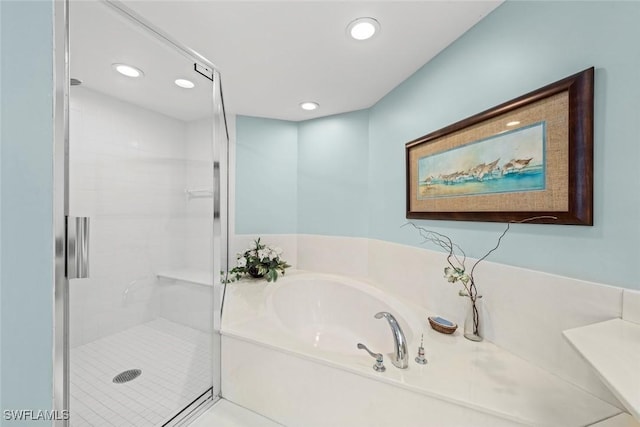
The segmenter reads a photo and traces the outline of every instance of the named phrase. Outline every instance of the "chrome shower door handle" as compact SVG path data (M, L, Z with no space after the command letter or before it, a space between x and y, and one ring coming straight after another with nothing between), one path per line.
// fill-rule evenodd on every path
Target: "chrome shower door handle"
M67 279L85 278L89 278L89 248L90 226L90 217L75 217L67 216Z

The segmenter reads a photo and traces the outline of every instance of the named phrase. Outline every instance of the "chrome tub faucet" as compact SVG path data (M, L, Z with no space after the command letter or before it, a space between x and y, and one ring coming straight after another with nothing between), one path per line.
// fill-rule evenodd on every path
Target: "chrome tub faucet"
M373 316L377 319L385 318L388 322L393 334L395 349L392 359L392 364L398 368L405 369L408 367L408 355L407 342L404 334L399 324L394 316L387 312L380 312Z
M371 356L376 359L376 363L373 365L373 369L377 372L384 372L386 369L384 365L383 356L381 353L374 353L363 344L358 342L357 347L359 349L364 349Z

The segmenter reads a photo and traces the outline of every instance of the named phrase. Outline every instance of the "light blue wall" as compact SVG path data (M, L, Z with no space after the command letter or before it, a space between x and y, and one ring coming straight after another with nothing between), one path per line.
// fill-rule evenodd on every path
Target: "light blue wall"
M505 3L401 85L371 109L370 134L370 170L387 170L384 176L370 175L371 188L380 188L388 197L384 200L370 199L370 237L410 244L419 242L414 231L397 229L404 222L404 143L537 88L592 66L596 66L595 117L594 227L522 225L514 226L498 252L490 260L574 277L633 288L640 288L640 281L629 274L629 267L640 262L640 192L636 191L640 183L640 150L639 137L640 87L637 82L640 59L636 43L640 38L640 3L628 2L509 2ZM496 224L422 221L424 225L450 235L472 256L479 257L492 247L503 225Z
M368 111L357 111L303 122L299 123L298 159L298 233L349 236L367 236L368 218L367 211L368 187Z
M353 236L367 236L368 218L367 210L368 192L368 111L364 110L296 123L286 121L240 116L236 120L236 152L235 231L240 234L265 233L296 233ZM256 190L265 193L256 196Z
M241 165L236 171L240 170L244 173L236 173L235 194L235 229L238 234L265 233L295 233L297 229L297 153L298 129L296 123L283 121L240 116L236 120L236 164Z
M320 180L298 175L299 218L300 232L364 236L418 246L421 241L413 230L399 228L405 223L405 172L404 143L591 66L596 66L595 116L594 227L568 226L515 225L498 251L491 256L492 261L640 290L640 280L635 279L634 268L640 261L640 171L640 87L637 83L640 57L636 42L640 39L640 2L507 1L369 110L369 135L368 150L368 227L352 226L362 219L362 210L345 210L340 217L320 215L300 201L310 185L317 190ZM416 221L423 225L449 235L472 256L479 257L492 247L504 227L500 224L469 222ZM325 128L322 119L300 124L300 159L317 173L322 170L322 164L311 165L313 158L306 154L311 145L334 140L347 140L353 129L360 128L362 117L347 114L330 117L326 124L339 122L341 127ZM340 191L358 194L361 184L355 180L344 184L353 186ZM248 172L245 164L237 163L238 176ZM344 155L351 159L351 148L346 146ZM343 136L337 135L337 129L344 129Z
M1 409L52 409L52 317L53 295L53 227L52 220L53 176L53 26L53 1L0 1L0 21L1 47L0 84L1 97L0 110L0 209L1 257L0 318L1 364L0 369ZM51 422L7 422L2 418L2 425L47 425Z

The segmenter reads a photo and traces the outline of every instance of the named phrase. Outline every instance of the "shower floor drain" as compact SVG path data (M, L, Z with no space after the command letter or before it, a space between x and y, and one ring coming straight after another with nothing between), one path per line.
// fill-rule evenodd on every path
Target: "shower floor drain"
M118 384L123 383L125 383L133 380L138 377L142 374L142 370L138 369L132 369L120 373L113 378L113 382Z

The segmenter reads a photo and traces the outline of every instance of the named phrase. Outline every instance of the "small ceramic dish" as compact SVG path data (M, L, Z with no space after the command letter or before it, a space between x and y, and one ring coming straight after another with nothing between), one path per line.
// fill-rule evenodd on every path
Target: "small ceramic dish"
M457 324L451 322L445 319L438 316L427 317L432 328L437 331L444 334L452 334L457 328Z

